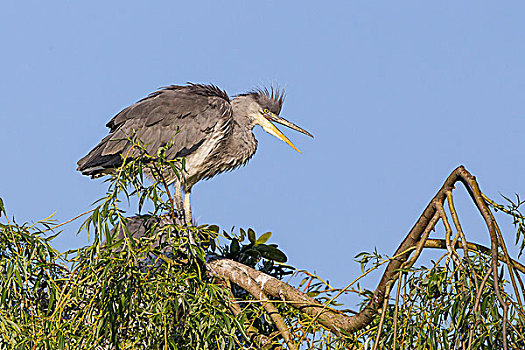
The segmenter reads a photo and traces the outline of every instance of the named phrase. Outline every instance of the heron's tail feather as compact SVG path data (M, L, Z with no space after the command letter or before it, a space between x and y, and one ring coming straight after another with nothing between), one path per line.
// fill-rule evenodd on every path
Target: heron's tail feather
M112 172L116 168L122 165L122 158L120 153L102 155L108 141L112 135L109 135L102 140L99 144L84 157L77 162L77 170L81 172L83 175L87 175L93 178L105 175Z

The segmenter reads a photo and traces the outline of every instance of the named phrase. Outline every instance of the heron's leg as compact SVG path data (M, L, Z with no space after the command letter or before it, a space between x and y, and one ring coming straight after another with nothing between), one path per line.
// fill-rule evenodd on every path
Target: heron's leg
M191 193L188 189L185 193L184 198L184 213L187 226L192 224L192 217L191 210L190 197Z
M182 193L181 189L181 185L179 181L176 181L174 185L175 189L174 198L174 203L176 207L178 219L180 221L179 224L181 224L185 223L183 201Z

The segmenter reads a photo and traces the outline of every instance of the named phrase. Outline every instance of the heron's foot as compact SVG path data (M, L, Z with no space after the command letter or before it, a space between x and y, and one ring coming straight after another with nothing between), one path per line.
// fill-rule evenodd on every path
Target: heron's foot
M186 215L185 211L180 209L176 209L175 214L176 224L180 226L194 226L194 223L191 217L191 215Z
M185 224L188 226L194 226L194 224L192 220L190 219L192 218L185 220Z
M175 224L179 226L184 226L186 222L186 220L183 211L177 209L176 212L175 220Z
M176 186L176 191L173 200L175 206L177 216L176 220L176 224L182 226L193 226L192 220L190 200L190 191L184 193L184 199L180 190L180 186Z

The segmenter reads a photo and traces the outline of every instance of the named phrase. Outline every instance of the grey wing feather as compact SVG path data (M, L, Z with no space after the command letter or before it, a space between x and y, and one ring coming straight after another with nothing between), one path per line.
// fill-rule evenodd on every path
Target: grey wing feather
M135 156L135 154L128 154L132 145L129 139L142 142L149 155L156 155L159 147L163 146L174 137L174 143L167 155L170 159L186 156L197 149L204 141L216 124L231 125L232 108L227 94L212 85L197 85L191 84L186 86L172 86L156 92L125 109L115 116L107 125L110 129L110 134L106 137L87 155L78 162L78 169L85 175L90 175L94 177L105 174L109 170L121 165L123 156Z

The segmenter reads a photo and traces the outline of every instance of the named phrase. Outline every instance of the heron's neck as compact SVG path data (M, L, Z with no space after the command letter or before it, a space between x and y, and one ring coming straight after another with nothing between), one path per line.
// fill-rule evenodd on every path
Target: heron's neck
M250 118L250 113L253 113L251 106L241 99L241 97L237 97L232 102L233 115L232 136L226 139L226 144L223 151L228 154L234 159L236 159L236 166L246 163L251 158L255 152L257 147L257 141L253 133L254 122L252 118Z
M254 118L250 117L258 113L259 105L249 96L238 96L231 101L232 108L233 112L233 118L236 122L237 126L241 128L251 132L251 131L255 125Z

